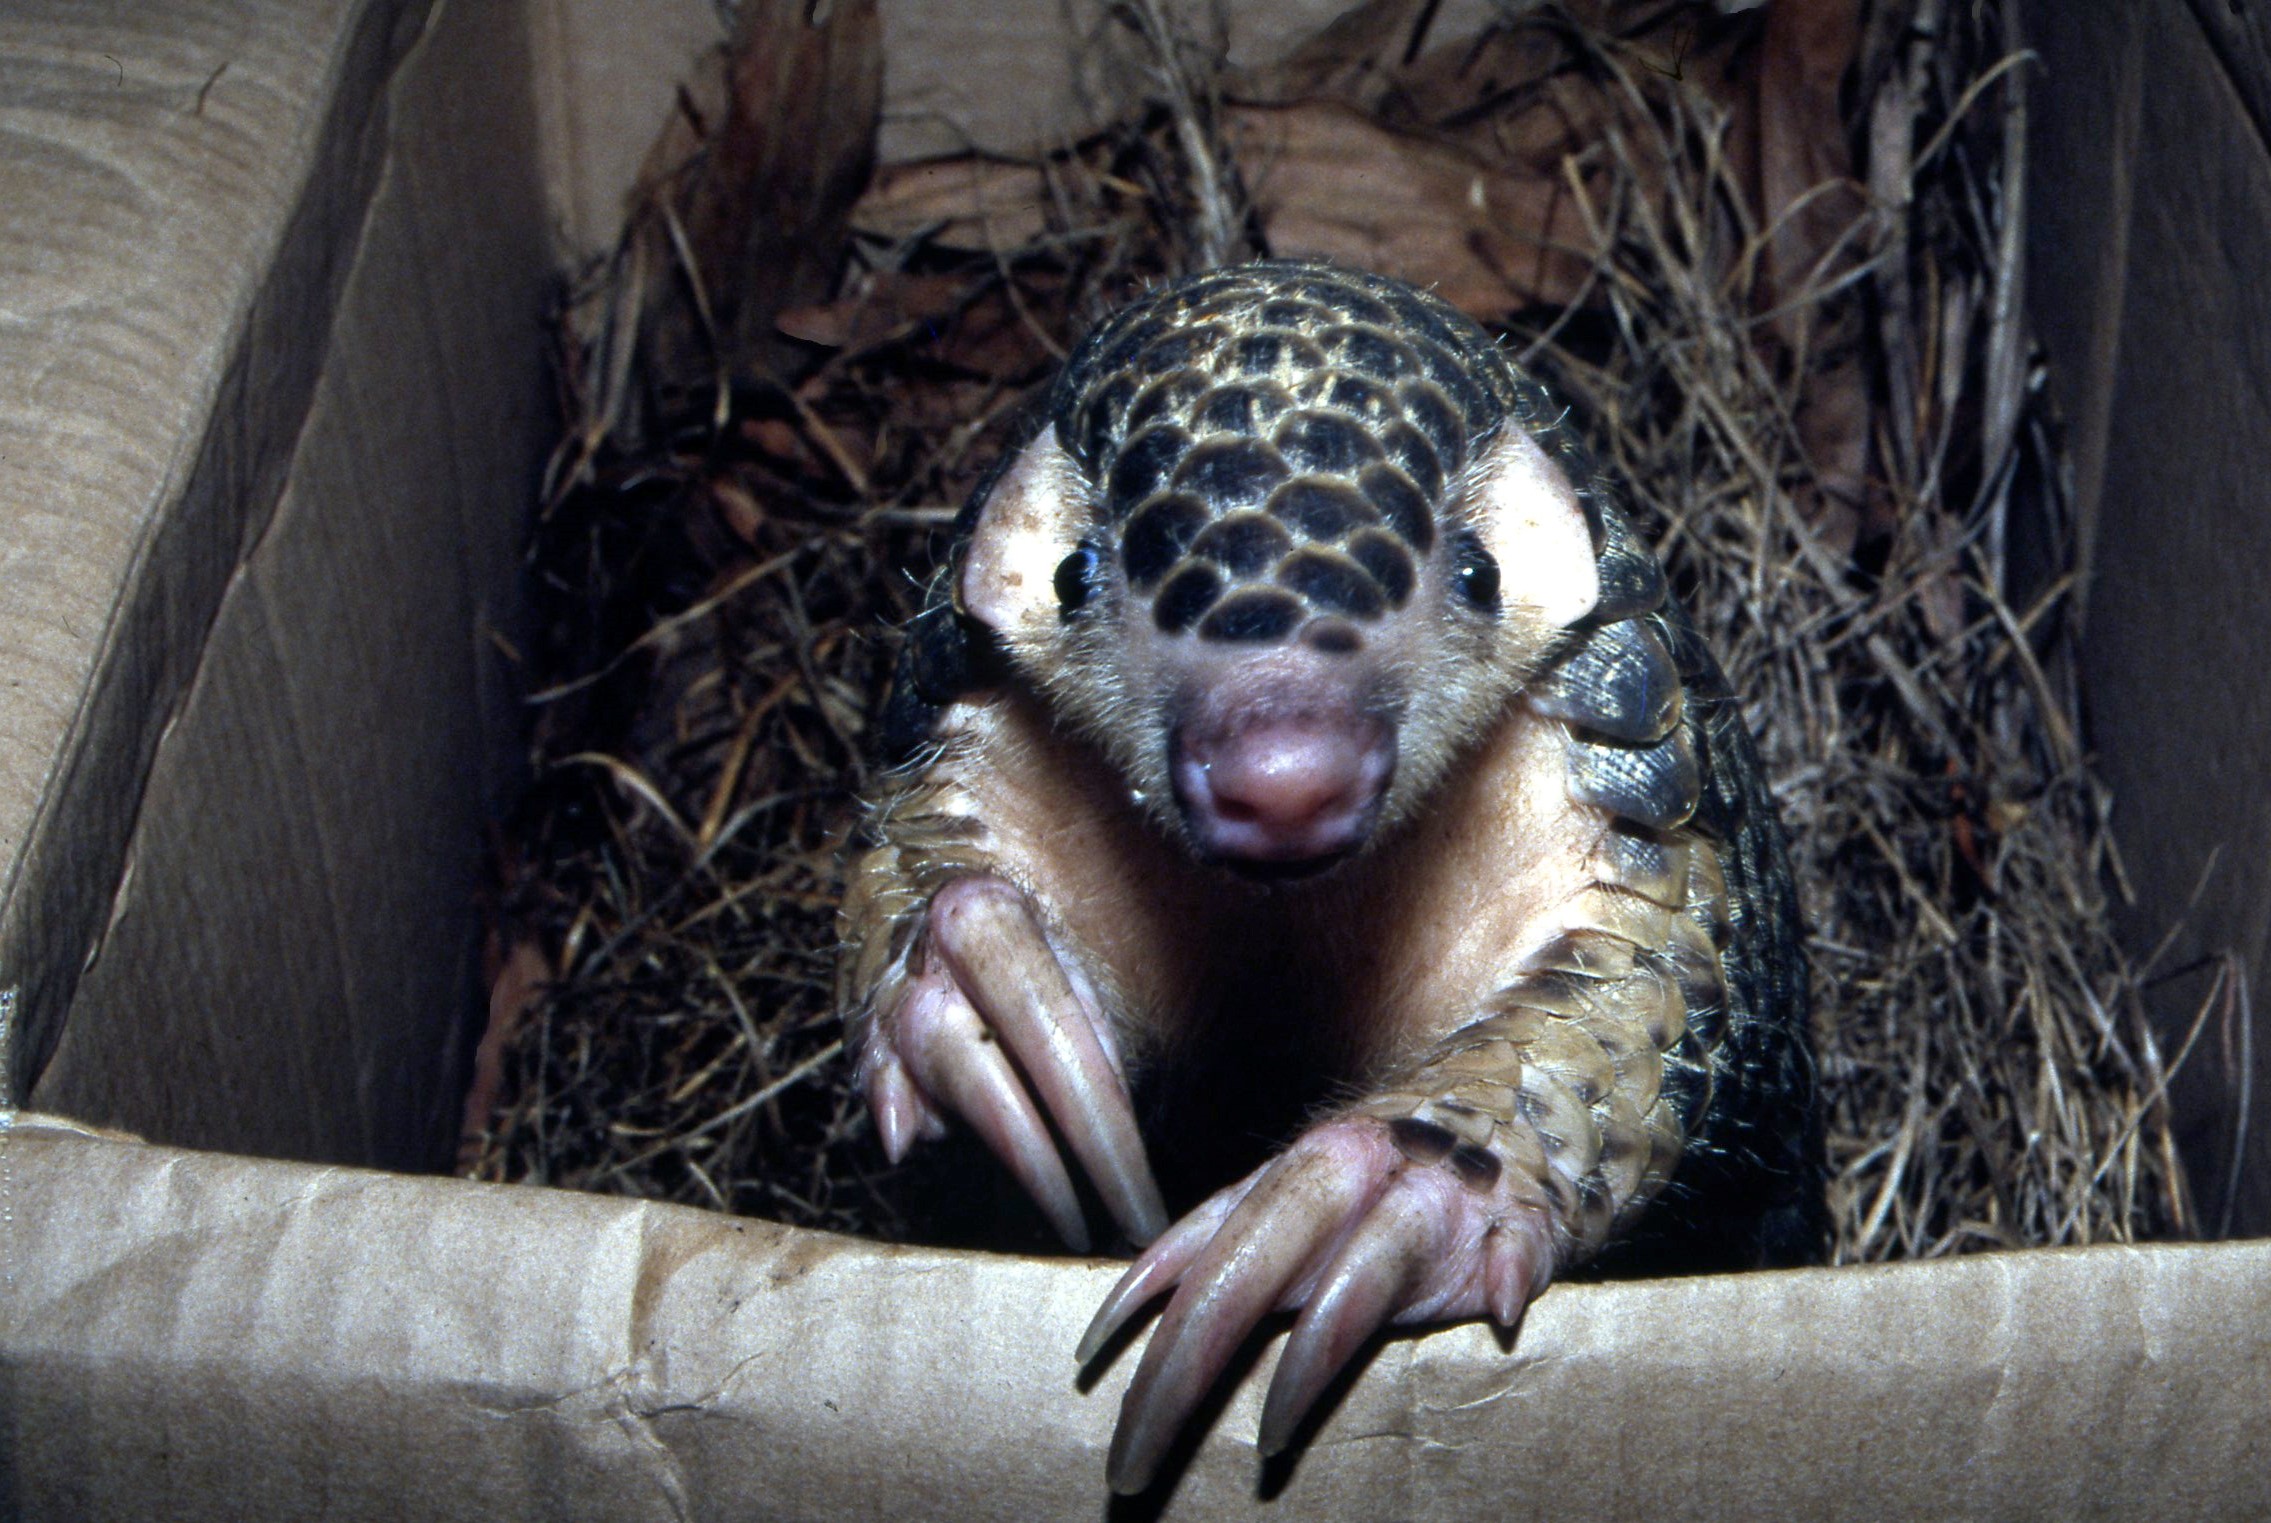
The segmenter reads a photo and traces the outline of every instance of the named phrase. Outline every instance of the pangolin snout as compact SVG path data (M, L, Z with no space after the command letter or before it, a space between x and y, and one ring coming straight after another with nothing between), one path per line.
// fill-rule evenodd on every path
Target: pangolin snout
M1295 713L1250 719L1224 727L1179 731L1170 746L1174 787L1188 830L1202 853L1234 867L1274 875L1320 869L1360 847L1372 832L1396 764L1395 730L1382 719L1363 713Z

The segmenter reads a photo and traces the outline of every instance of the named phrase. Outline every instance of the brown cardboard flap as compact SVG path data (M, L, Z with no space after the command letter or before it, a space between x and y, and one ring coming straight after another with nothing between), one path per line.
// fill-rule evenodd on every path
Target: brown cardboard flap
M88 652L86 733L0 926L51 926L62 948L0 939L0 985L22 978L30 1103L192 1146L420 1169L448 1158L460 1105L464 1026L478 1008L478 882L486 823L506 806L523 717L506 653L519 641L515 580L539 464L553 434L541 337L546 257L517 6L483 3L402 10L383 56L342 60L341 121L299 124L349 135L355 185L317 181L243 215L295 218L264 289L242 269L171 260L184 293L259 291L250 316L220 306L201 341L245 347L210 416L164 422L224 464L148 504L150 554L101 568L119 578L120 648ZM359 20L302 0L239 19L312 44ZM82 497L51 463L50 503L127 518L127 504ZM136 241L163 248L194 216L158 206ZM232 62L204 103L216 115L234 111ZM68 1016L57 1022L47 990L69 990ZM58 208L55 240L85 239Z
M2263 278L2271 231L2271 151L2260 131L2271 114L2271 63L2262 8L2164 0L2106 7L2037 0L2028 6L2029 40L2041 62L2032 98L2029 305L2050 355L2049 380L2069 426L2088 615L2081 664L2093 749L2114 797L2113 824L2135 898L2119 929L2140 952L2177 930L2158 967L2169 974L2153 991L2166 1054L2184 1047L2213 972L2201 960L2231 950L2258 991L2271 979L2271 809L2264 808L2262 738L2271 728L2271 605L2261 594L2271 543L2263 486L2271 456L2271 286ZM2271 1129L2260 1120L2271 1083L2271 1042L2226 1013L2213 1019L2171 1087L2181 1142L2209 1232L2271 1232Z
M1094 1518L1108 1514L1102 1459L1133 1348L1083 1392L1069 1353L1116 1266L897 1248L623 1200L202 1155L107 1139L26 1115L1 1144L0 1277L11 1512L27 1517L439 1517ZM1476 1325L1385 1346L1290 1466L1263 1470L1251 1449L1261 1392L1250 1371L1165 1500L1165 1517L1474 1518L2204 1516L2245 1511L2271 1493L2271 1244L2025 1253L1930 1264L1554 1288L1537 1304L1511 1353ZM1147 1516L1157 1497L1112 1515Z
M49 0L0 7L0 502L0 980L23 987L13 1074L0 1074L0 1090L21 1095L56 1044L76 980L100 943L149 765L201 656L205 633L245 547L266 525L312 390L349 240L377 177L387 122L385 87L427 12L412 0L255 0L159 7L132 0Z

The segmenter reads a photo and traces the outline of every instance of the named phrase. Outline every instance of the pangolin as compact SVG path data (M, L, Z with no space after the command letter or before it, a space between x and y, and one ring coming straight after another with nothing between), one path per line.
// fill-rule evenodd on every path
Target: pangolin
M1113 1488L1140 1492L1242 1342L1273 1309L1298 1311L1265 1399L1260 1449L1281 1450L1338 1371L1382 1326L1488 1316L1509 1328L1554 1275L1590 1260L1779 1265L1815 1257L1824 1237L1819 1134L1792 884L1757 760L1723 676L1560 411L1475 322L1413 286L1319 263L1269 260L1164 284L1092 330L958 518L952 556L907 635L883 729L899 764L867 816L844 907L841 987L861 1082L892 1160L957 1117L978 1133L1076 1251L1091 1241L1067 1152L1140 1256L1110 1294L1078 1351L1084 1364L1151 1300L1170 1296L1125 1397L1108 1464Z

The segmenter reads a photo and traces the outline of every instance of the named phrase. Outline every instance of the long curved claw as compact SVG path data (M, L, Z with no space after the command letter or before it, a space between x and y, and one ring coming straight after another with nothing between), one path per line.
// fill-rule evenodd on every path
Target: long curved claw
M1486 1236L1484 1247L1484 1302L1492 1321L1502 1328L1514 1329L1528 1305L1544 1287L1551 1270L1546 1234L1533 1223L1532 1231L1519 1232L1504 1224L1494 1225Z
M933 898L930 923L934 946L993 1031L1016 1058L1121 1229L1139 1243L1149 1243L1168 1227L1168 1218L1144 1148L1126 1085L1098 1036L1097 1021L1074 988L1023 894L1001 878L971 877L947 885Z
M989 1040L981 1017L956 986L942 975L928 974L913 983L897 1019L899 1054L913 1080L970 1123L1048 1217L1059 1236L1076 1252L1087 1252L1091 1244L1080 1204L1053 1139L1000 1046Z
M1312 1294L1284 1348L1272 1378L1262 1412L1258 1444L1264 1457L1281 1453L1308 1412L1359 1347L1391 1319L1416 1288L1431 1258L1441 1250L1437 1240L1441 1216L1433 1216L1408 1193L1391 1188L1346 1242Z
M1510 1326L1547 1282L1555 1255L1552 1212L1513 1170L1484 1170L1421 1146L1380 1120L1355 1115L1314 1127L1263 1170L1214 1197L1157 1241L1114 1287L1081 1343L1081 1358L1091 1358L1148 1299L1176 1287L1124 1398L1107 1472L1113 1490L1129 1495L1149 1488L1175 1439L1260 1320L1274 1308L1301 1308L1265 1397L1259 1444L1264 1455L1280 1453L1362 1344L1387 1325L1489 1315Z
M1379 1189L1379 1172L1326 1149L1290 1152L1268 1168L1191 1265L1154 1334L1125 1396L1108 1461L1108 1481L1114 1491L1131 1496L1148 1488L1174 1439L1225 1370L1233 1354L1268 1312L1293 1294L1313 1263Z
M903 1162L912 1147L922 1123L922 1103L902 1063L893 1055L867 1076L866 1093L888 1161L895 1166Z
M1109 1292L1076 1348L1075 1363L1085 1366L1143 1305L1179 1281L1255 1180L1259 1170L1239 1186L1216 1193L1151 1244Z

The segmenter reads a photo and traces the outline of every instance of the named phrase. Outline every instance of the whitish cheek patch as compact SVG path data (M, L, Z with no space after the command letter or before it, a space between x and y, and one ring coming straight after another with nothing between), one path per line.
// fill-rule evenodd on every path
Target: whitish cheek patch
M1563 474L1522 430L1508 429L1492 453L1496 456L1478 494L1477 537L1498 564L1501 597L1506 606L1528 608L1554 626L1567 626L1593 612L1601 597L1601 577L1591 533L1575 491Z
M1041 639L1054 630L1060 611L1056 571L1079 544L1086 511L1070 462L1051 429L1038 437L1001 478L984 504L964 554L960 585L962 608L1006 637Z

